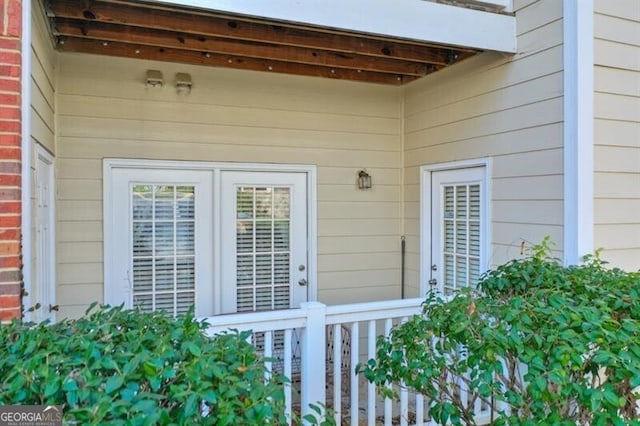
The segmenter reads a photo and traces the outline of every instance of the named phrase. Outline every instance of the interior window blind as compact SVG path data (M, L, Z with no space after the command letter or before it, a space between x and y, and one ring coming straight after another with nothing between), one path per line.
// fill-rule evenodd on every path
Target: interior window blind
M480 202L480 184L469 184L467 185L444 185L443 190L443 210L442 214L444 273L444 295L450 295L458 288L475 285L478 281L480 269L480 246L481 242L480 227Z
M263 310L286 309L290 307L290 227L291 223L290 212L290 188L284 187L237 187L236 192L236 264L237 312Z
M157 185L134 185L131 192L132 200L132 269L133 305L145 311L164 310L174 315L186 312L195 302L195 190L193 186Z

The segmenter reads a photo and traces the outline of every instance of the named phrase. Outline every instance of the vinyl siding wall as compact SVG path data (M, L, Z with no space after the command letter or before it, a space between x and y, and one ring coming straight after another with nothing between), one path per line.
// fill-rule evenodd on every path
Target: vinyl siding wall
M33 7L32 22L32 34L31 57L32 66L31 77L31 140L32 146L31 155L31 208L32 212L31 219L31 241L32 247L31 258L28 264L31 269L31 299L33 304L39 301L38 284L41 278L37 276L36 269L38 250L36 246L36 170L36 145L41 145L51 153L55 154L55 70L57 53L54 51L51 39L49 38L47 24L42 10L38 7Z
M491 251L487 255L492 266L519 255L521 242L538 243L548 234L557 245L559 256L562 250L563 184L563 85L562 2L557 0L523 1L516 0L514 4L517 20L518 53L513 56L487 52L448 69L410 84L405 88L403 149L404 157L404 213L407 244L407 281L410 295L416 295L419 287L420 179L419 168L423 165L487 157L492 157L491 231L490 235Z
M57 95L58 133L57 146L58 220L57 224L58 300L61 306L60 317L80 315L91 301L103 300L102 158L124 158L313 164L317 165L319 300L329 304L399 298L401 206L400 93L399 88L318 79L75 54L62 54L60 58ZM190 96L178 96L173 86L175 72L189 72L195 82ZM165 84L161 89L147 89L144 83L147 68L163 71ZM368 191L359 191L355 186L356 172L365 167L373 175L374 188Z
M604 248L603 257L615 266L628 270L640 270L640 3L636 0L595 0L594 35L595 68L594 72L595 100L595 130L594 153L595 167L594 186L595 204L594 211L595 233L594 244L596 248Z

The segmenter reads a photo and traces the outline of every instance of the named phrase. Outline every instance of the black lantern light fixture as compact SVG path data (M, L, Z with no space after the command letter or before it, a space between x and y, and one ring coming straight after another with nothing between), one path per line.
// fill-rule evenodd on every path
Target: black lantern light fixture
M372 186L372 179L370 175L364 170L360 170L358 173L358 178L357 180L359 189L362 190L370 189Z

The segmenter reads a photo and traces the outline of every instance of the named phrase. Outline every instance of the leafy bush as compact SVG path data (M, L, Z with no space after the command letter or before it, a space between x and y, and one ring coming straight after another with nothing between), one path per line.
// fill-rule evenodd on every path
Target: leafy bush
M67 320L51 325L22 324L17 321L0 327L0 405L12 404L63 405L65 422L80 424L201 424L234 425L285 424L282 378L273 377L265 383L265 368L253 346L246 342L249 333L232 333L211 339L202 334L206 324L195 321L191 313L177 320L161 312L149 313L112 308L97 310L78 320Z
M392 330L390 339L378 339L376 358L359 367L367 379L381 386L402 381L430 398L430 415L440 423L475 425L473 408L478 399L494 410L491 415L494 424L525 425L541 424L606 425L640 424L639 394L640 378L640 274L605 268L604 264L597 256L588 257L583 266L565 267L550 256L546 240L541 246L535 247L527 258L511 261L483 275L478 290L465 289L448 302L431 293L424 304L424 316L418 316ZM470 391L466 401L461 391Z

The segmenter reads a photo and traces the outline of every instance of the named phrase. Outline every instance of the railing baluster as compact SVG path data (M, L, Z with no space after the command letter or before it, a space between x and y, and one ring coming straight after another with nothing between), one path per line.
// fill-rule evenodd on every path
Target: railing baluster
M424 398L422 394L416 394L416 406L415 410L416 420L416 425L418 425L422 426L424 423Z
M368 425L373 426L375 425L376 411L376 389L374 383L369 382L367 386L367 403ZM371 319L368 323L368 334L367 338L368 348L368 359L375 358L376 325L376 321Z
M460 394L460 397L462 405L465 409L468 408L470 394L469 396L468 388L465 383L465 377L467 376L465 372L458 378L457 382L458 382L457 386ZM473 413L476 415L479 413L475 412Z
M341 387L342 367L342 329L341 324L335 324L333 327L333 400L334 418L337 425L341 425L341 401L342 391Z
M291 380L292 376L292 359L293 355L292 350L292 330L287 328L284 332L284 341L283 356L284 368L283 370L284 376ZM286 383L284 389L285 403L285 407L287 419L287 424L291 426L292 418L292 388L291 383Z
M404 382L401 380L400 387L400 422L401 426L407 426L408 422L408 392ZM408 320L407 316L401 319L401 323L406 323Z
M350 380L350 409L351 425L359 425L359 388L358 377L355 368L359 361L359 322L352 322L351 335L351 357Z
M266 331L264 334L264 358L271 358L273 353L273 331ZM271 360L267 360L265 363L265 380L269 380L271 376L272 368L272 364L273 364Z
M408 392L404 382L401 382L400 387L400 422L401 426L407 426L408 416Z
M393 416L392 405L393 401L387 397L384 401L384 422L385 426L392 426L392 421ZM385 338L389 338L391 332L392 324L392 319L388 318L385 322L385 330L384 332ZM389 384L385 386L390 390L393 386Z

